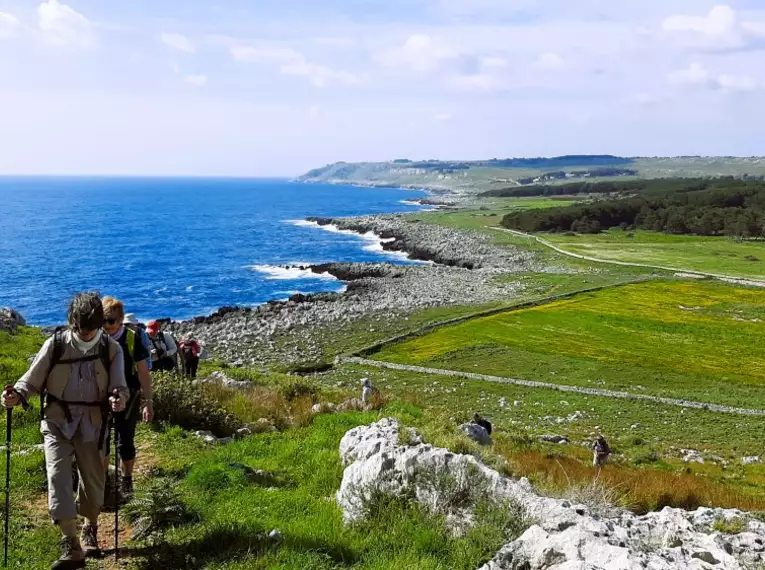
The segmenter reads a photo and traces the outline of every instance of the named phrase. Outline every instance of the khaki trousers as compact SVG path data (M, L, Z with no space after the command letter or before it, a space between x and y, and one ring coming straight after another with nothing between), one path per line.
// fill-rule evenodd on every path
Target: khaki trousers
M104 469L104 457L103 450L98 450L98 441L84 442L79 428L71 441L65 438L57 427L45 421L42 426L48 485L49 510L51 518L56 522L66 519L76 518L78 514L96 523L103 504L106 473ZM76 502L75 503L72 476L72 459L76 459L80 479Z

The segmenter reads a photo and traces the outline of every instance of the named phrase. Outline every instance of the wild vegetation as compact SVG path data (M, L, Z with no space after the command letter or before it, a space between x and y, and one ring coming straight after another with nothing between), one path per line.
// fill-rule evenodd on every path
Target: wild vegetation
M507 214L501 224L507 228L529 232L558 232L597 233L608 228L641 229L666 232L672 234L690 234L706 236L724 235L744 238L765 236L765 181L726 179L711 180L669 181L666 188L662 187L663 182L644 183L605 184L614 187L616 192L630 192L630 188L642 188L637 195L619 199L601 200L545 211L526 211Z

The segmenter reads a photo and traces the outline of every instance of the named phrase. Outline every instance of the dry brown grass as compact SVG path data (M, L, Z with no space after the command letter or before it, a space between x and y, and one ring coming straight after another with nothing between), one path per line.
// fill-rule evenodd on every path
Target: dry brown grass
M274 386L255 385L251 388L244 390L227 388L219 384L210 383L203 386L207 395L218 402L240 420L245 423L255 423L262 418L267 418L277 429L284 429L291 426L302 427L311 424L314 397L310 395L298 396L289 401L283 391Z
M644 513L668 506L693 510L701 506L709 506L756 511L765 510L765 497L750 495L734 487L716 482L699 475L674 473L666 469L628 467L616 464L608 465L599 471L580 459L532 450L520 451L499 448L500 453L508 460L513 475L528 477L542 490L562 496L570 495L573 500L578 494L581 499L592 497L610 497L607 502L614 502L637 513Z

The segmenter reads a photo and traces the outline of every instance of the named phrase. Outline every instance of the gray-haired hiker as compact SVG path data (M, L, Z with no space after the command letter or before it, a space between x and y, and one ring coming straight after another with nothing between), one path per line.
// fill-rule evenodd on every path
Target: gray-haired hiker
M592 446L593 452L593 467L600 468L604 466L609 456L612 452L605 438L602 435L597 437Z
M27 372L13 388L26 399L32 394L42 394L41 431L43 435L48 485L50 515L62 532L62 556L51 567L55 570L84 569L86 555L98 553L97 524L103 501L105 478L103 466L103 450L109 413L121 411L129 395L125 380L122 351L119 344L100 331L104 321L103 305L97 293L82 293L74 296L68 310L68 327L57 329L53 337L46 341ZM15 392L3 392L2 403L5 407L17 406L21 400ZM79 488L75 503L71 467L75 457L79 474ZM77 514L86 519L80 540L77 536ZM121 396L120 400L109 396L115 388Z

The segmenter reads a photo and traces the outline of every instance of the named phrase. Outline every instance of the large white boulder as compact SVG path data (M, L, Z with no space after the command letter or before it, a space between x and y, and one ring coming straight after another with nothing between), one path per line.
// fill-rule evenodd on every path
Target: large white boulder
M373 491L394 495L404 493L431 510L445 514L455 530L470 524L472 510L467 505L455 510L437 485L428 484L422 474L444 475L465 488L483 488L490 498L500 504L516 502L533 523L519 538L507 544L481 570L700 570L705 569L742 570L765 562L765 525L739 511L702 508L692 512L669 508L642 516L614 508L608 516L592 512L588 507L538 495L526 479L514 480L506 478L467 455L462 455L407 439L408 445L399 445L399 424L390 418L351 430L342 439L339 452L346 467L337 499L347 522L357 521L365 515L365 502ZM712 526L719 519L740 519L746 521L744 532L734 535L725 535L715 531Z

